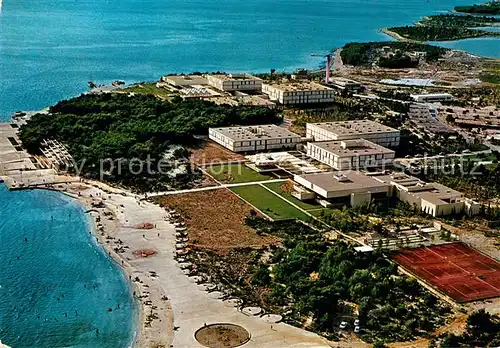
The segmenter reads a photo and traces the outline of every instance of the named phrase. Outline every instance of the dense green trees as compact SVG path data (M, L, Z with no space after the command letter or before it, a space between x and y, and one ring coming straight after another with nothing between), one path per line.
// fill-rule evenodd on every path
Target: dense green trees
M463 39L477 37L494 35L482 30L474 29L470 29L466 27L450 27L428 26L404 26L400 27L394 27L388 28L389 31L397 34L406 39L424 42L429 41L446 41Z
M401 52L399 52L394 55L389 57L380 57L378 63L379 67L393 69L414 68L419 65L419 59L414 59L406 55Z
M188 165L185 175L173 177L166 174L170 167L181 165L176 160L182 161L182 151L175 151L172 158L165 159L165 153L173 144L190 145L195 142L193 135L206 134L209 127L226 126L237 124L261 124L277 122L278 118L275 112L266 108L220 106L208 101L175 99L170 102L162 101L152 96L143 95L129 96L125 94L90 94L60 102L50 108L50 114L37 114L21 128L20 138L28 151L36 154L43 139L57 139L66 145L76 162L76 166L83 176L105 180L130 186L140 191L163 190L173 185L182 186L190 181L192 173Z
M470 347L496 347L500 346L500 317L496 315L492 315L482 309L472 313L467 320L467 328L466 332L460 335L449 334L441 341L441 347L445 348Z
M425 17L420 23L426 26L433 26L450 28L457 27L476 27L489 26L500 22L500 19L495 17L465 15L443 14L438 15L434 15Z
M472 5L468 6L457 6L453 9L457 12L476 14L500 15L500 3L497 1L489 1L489 2L482 4L477 5L477 4Z
M439 303L436 298L421 287L414 279L399 275L397 271L397 266L384 258L380 251L369 253L357 253L352 246L343 241L325 242L320 233L302 224L294 222L271 223L257 218L250 218L247 223L261 232L276 234L284 238L284 247L273 253L269 265L257 268L255 278L268 280L267 286L273 290L266 299L277 305L290 304L297 315L297 321L312 315L314 331L333 335L338 329L339 322L348 317L352 324L353 318L359 318L363 337L367 342L410 340L441 325L449 308ZM261 273L271 265L273 277L263 277ZM358 314L352 304L356 304Z
M389 31L397 34L407 39L424 42L427 41L441 41L454 40L484 36L498 36L498 33L484 30L473 29L477 27L486 27L500 22L500 19L493 17L465 15L441 14L426 17L417 24L419 25L387 28Z
M368 66L374 63L378 63L379 59L381 56L381 49L386 46L395 51L400 51L401 53L416 52L426 52L425 60L429 62L435 61L443 55L447 50L447 49L425 44L406 42L395 42L389 41L386 42L347 43L342 49L341 58L345 64L356 66ZM411 62L411 66L403 66L405 62L396 60L392 61L386 58L386 62L384 61L387 67L393 67L390 65L396 65L398 67L413 67L415 62Z

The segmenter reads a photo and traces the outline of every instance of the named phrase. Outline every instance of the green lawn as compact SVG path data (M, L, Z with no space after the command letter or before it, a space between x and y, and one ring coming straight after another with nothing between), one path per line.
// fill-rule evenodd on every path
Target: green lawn
M277 193L289 201L303 209L306 210L322 208L319 204L318 204L303 202L294 197L289 193L285 191L282 190L283 182L274 182L276 183L271 183L265 184L265 186Z
M167 90L168 89L161 88L157 88L156 86L156 82L151 83L139 84L138 84L122 89L122 91L130 92L138 94L149 94L158 96L164 98L168 99L170 94L174 94L172 92Z
M319 216L321 211L328 213L332 211L331 209L325 208L319 204L315 202L303 202L294 197L290 193L283 191L282 187L284 183L276 182L278 183L273 183L263 184L267 187L280 195L292 203L305 210L309 213L317 217Z
M217 180L224 183L242 183L249 182L270 180L272 178L268 176L260 174L249 168L243 164L222 164L206 167L206 171Z
M299 210L280 198L259 185L253 185L249 186L233 187L231 190L256 207L267 215L276 220L285 219L299 219L305 221L310 221L311 218Z

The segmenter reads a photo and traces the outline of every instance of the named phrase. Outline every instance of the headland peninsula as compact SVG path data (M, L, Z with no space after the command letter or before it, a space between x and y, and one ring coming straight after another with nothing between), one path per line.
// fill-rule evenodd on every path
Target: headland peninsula
M468 14L466 15L454 13L456 14L443 14L427 16L413 25L409 26L391 27L382 29L383 32L400 41L406 40L418 42L439 41L450 41L482 37L498 37L500 34L496 31L488 30L487 27L498 27L500 23L500 18L493 16L477 15ZM488 13L493 15L495 13Z

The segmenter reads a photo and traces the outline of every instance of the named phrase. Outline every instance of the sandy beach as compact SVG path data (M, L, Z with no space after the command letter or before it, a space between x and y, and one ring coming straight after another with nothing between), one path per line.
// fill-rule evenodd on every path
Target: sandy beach
M136 265L137 259L133 254L134 250L117 237L125 232L142 236L148 233L148 238L153 235L153 231L158 234L157 229L145 230L136 226L133 213L130 223L125 217L125 213L122 202L133 201L140 211L143 204L130 193L124 195L124 191L117 190L100 183L87 184L83 183L58 185L57 190L81 202L85 207L88 215L90 215L93 226L92 232L96 239L109 255L122 269L130 282L134 298L139 306L135 325L136 329L134 343L134 347L168 347L172 341L173 319L170 306L164 298L164 293L160 285L154 281L154 276Z
M185 274L174 257L176 248L175 226L169 222L166 210L129 192L113 188L98 182L86 183L78 182L55 186L56 189L80 201L94 220L94 234L97 240L114 260L121 266L130 281L134 295L140 306L137 320L134 347L203 347L195 338L194 333L205 325L215 323L231 323L242 326L250 333L251 337L245 347L329 347L328 341L313 333L282 323L269 323L262 317L245 314L229 301L223 301L217 296L220 292L207 292L206 287Z
M405 38L398 34L392 31L387 28L382 28L384 29L379 30L383 33L397 40L398 41L402 41L411 42L414 41L406 38Z

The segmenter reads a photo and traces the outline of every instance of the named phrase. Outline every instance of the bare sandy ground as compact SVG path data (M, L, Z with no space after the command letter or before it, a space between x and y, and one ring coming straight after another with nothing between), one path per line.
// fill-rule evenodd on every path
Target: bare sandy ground
M216 293L207 292L204 288L182 272L174 257L175 251L175 228L167 219L167 212L162 208L154 204L139 200L138 196L98 183L71 183L57 188L82 202L87 207L94 219L96 238L111 256L125 271L131 282L136 299L140 302L141 309L137 323L136 339L134 347L187 347L202 347L194 337L195 332L206 324L219 323L231 323L240 325L250 332L251 340L244 347L316 347L329 347L328 341L315 334L283 323L269 324L258 316L248 316L227 302L217 298ZM147 257L136 256L138 250L155 251L154 255ZM140 225L146 223L152 224L152 229L140 229Z

